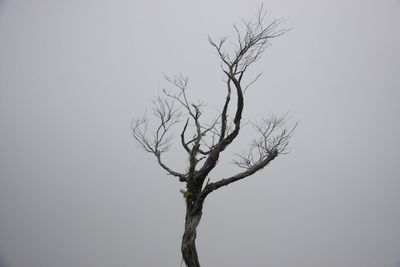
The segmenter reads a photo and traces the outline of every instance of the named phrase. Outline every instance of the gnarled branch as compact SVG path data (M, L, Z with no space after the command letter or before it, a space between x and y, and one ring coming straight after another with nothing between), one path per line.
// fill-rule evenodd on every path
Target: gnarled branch
M253 165L246 170L228 178L225 178L220 180L216 182L209 183L205 186L200 195L199 199L204 200L207 196L207 195L216 190L222 187L245 178L253 174L262 169L266 166L274 159L278 156L278 151L274 149L267 157Z

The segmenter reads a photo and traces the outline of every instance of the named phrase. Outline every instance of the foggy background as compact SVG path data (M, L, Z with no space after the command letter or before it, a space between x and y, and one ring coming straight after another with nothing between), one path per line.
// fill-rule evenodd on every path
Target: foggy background
M225 91L218 58L208 42L208 35L216 38L233 33L232 23L253 18L261 1L77 1L12 1L2 0L0 4L0 267L179 266L181 262L180 246L184 217L184 202L180 190L183 185L160 169L153 156L142 152L132 140L130 124L133 119L142 115L160 89L168 87L162 74L182 73L190 78L190 96L204 100L212 110L222 104ZM291 143L292 152L275 160L260 173L215 192L207 199L198 231L197 246L202 266L347 267L400 267L400 170L398 153L400 146L399 106L400 92L400 2L396 0L301 1L289 0L264 1L268 19L285 18L290 32L275 40L259 62L253 65L249 74L265 73L246 93L244 120L258 119L271 113L280 114L290 111L291 120L301 122ZM224 156L219 169L210 176L215 179L234 174L238 171L230 162L233 154L245 150L250 136L242 136ZM177 170L184 170L187 158L177 144L165 160Z

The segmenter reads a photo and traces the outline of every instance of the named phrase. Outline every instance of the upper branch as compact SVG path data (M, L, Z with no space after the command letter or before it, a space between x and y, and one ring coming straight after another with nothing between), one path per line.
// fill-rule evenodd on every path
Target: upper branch
M244 99L243 95L245 90L258 79L259 75L243 88L242 81L245 73L249 66L255 62L260 58L266 47L268 47L270 39L280 36L288 30L280 29L281 20L276 20L269 24L264 23L265 12L262 6L259 10L255 22L249 21L250 22L243 21L244 29L244 33L239 27L234 25L236 36L233 52L227 52L226 45L227 37L221 37L218 43L209 37L210 44L216 51L222 62L222 69L226 76L227 93L221 114L221 125L218 142L212 148L207 158L199 172L199 176L204 177L214 168L219 158L219 154L229 146L238 135L240 130L242 116L244 105ZM236 112L234 112L233 121L234 128L231 132L227 132L228 111L232 92L232 86L234 86L237 98Z
M209 42L215 49L222 62L224 71L230 72L231 74L238 75L240 81L248 67L259 59L264 51L270 44L270 39L280 36L289 30L280 28L280 27L284 20L275 20L268 24L265 23L265 18L266 12L261 5L255 21L243 21L244 34L238 25L233 25L236 35L236 39L234 43L235 48L233 52L229 53L225 46L226 42L229 38L225 37L221 38L219 42L215 42L213 39L209 38Z

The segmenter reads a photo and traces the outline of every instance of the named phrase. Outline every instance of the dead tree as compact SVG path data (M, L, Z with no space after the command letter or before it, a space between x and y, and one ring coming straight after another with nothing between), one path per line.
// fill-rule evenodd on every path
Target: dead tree
M243 21L242 28L234 25L235 39L230 52L228 48L227 38L223 37L216 41L209 37L209 41L221 61L221 68L225 77L226 95L221 110L211 122L205 123L202 117L203 106L190 100L187 94L188 84L188 78L183 76L166 77L167 81L174 87L175 92L164 90L153 102L152 112L159 123L152 129L146 116L132 123L133 136L137 143L146 151L154 155L159 165L170 175L175 177L186 186L186 190L181 190L186 202L186 209L185 226L181 246L182 253L185 264L190 267L200 266L195 244L196 230L202 215L203 203L209 194L224 186L248 177L264 168L279 155L286 153L289 140L297 125L287 125L286 115L279 117L273 116L253 125L259 136L251 143L248 151L238 155L237 159L232 162L243 170L235 175L212 181L208 177L211 171L215 168L222 153L238 136L242 125L242 114L244 106L244 94L247 88L261 76L259 75L244 84L245 76L247 69L260 58L264 51L270 44L270 40L283 34L288 31L280 28L282 20L276 20L271 23L266 24L264 19L265 13L262 7L258 11L256 21ZM173 137L171 129L179 124L181 121L180 143L187 154L188 159L186 171L180 172L173 170L164 163L162 156L170 147ZM233 109L229 109L232 94L236 94L237 102Z

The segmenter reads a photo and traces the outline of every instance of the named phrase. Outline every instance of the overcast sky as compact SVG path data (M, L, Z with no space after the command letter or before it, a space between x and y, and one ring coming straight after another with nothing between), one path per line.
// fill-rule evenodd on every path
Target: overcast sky
M208 36L232 35L232 23L253 18L261 1L118 1L2 0L0 4L0 267L128 267L179 266L181 262L180 245L184 219L184 202L180 190L183 185L160 169L151 155L146 154L136 146L131 135L130 122L144 112L160 89L168 86L162 74L182 73L190 77L190 96L208 103L211 111L222 103L225 91L218 59L208 42ZM206 201L197 241L202 266L213 267L237 266L310 267L400 267L400 164L398 152L400 147L400 52L400 0L355 0L323 1L270 0L263 3L268 12L267 19L284 18L291 31L273 42L248 74L264 73L246 94L244 120L255 120L272 113L280 114L289 111L291 119L300 123L291 143L292 153L279 157L260 173L213 193ZM244 150L251 136L241 136L221 161L221 167L210 177L215 179L234 174L238 171L229 161L234 153ZM177 144L165 159L177 170L184 170L187 158Z

